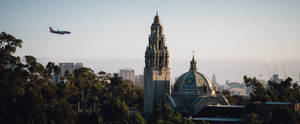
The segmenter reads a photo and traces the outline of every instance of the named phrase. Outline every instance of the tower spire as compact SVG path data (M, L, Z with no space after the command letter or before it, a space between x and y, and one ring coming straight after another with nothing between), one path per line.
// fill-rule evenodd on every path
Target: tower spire
M161 23L158 15L158 11L157 10L157 14L154 18L154 20L151 26L151 33L149 36L149 44L146 50L145 57L146 57L145 61L146 63L146 67L160 68L168 68L169 63L169 59L168 50L165 41L166 38L165 37L163 27Z

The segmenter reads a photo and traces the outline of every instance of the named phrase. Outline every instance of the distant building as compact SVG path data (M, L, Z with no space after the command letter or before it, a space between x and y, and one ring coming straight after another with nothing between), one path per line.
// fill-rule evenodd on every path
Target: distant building
M60 74L56 75L53 73L51 74L52 78L52 81L57 84L60 82Z
M225 84L224 89L229 90L232 96L233 95L245 96L247 93L245 93L249 90L245 90L248 88L246 88L244 83L238 82L229 82L229 80L227 80ZM250 90L249 93L251 92Z
M268 82L266 80L258 79L257 80L258 82L262 84L264 88L267 88L268 86Z
M72 63L59 63L59 65L61 69L60 75L62 78L67 70L72 73L73 73L75 69L78 69L83 67L83 63L74 63L76 64Z
M299 86L300 84L300 71L299 74L299 78L297 83L298 83Z
M135 73L133 69L126 68L128 69L120 69L120 77L121 77L125 80L129 80L133 82L135 81Z
M228 90L231 92L229 93L233 96L236 95L241 96L245 96L246 95L245 90L246 89L240 88L232 88Z
M245 93L248 97L249 96L251 95L249 94L253 92L253 90L252 86L248 86L250 87L245 87ZM260 83L261 83L264 88L268 88L268 82L266 80L258 79L256 80Z
M60 77L63 77L66 71L68 71L72 73L73 73L74 67L73 63L59 63L60 69L61 67Z
M76 64L72 63L59 63L59 68L60 66L61 70L59 74L60 75L52 75L52 78L53 82L58 83L60 82L62 77L65 75L66 71L70 71L68 72L73 73L75 69L78 69L83 67L83 63L74 63Z
M74 66L74 70L77 69L82 68L83 67L83 63L75 63Z
M271 80L272 81L277 82L275 83L279 83L283 81L283 79L280 79L278 74L273 74Z
M279 75L277 74L273 74L272 79L273 80L279 80Z
M229 81L228 79L225 83L225 85L226 85L228 89L235 88L240 88L244 89L245 87L245 85L243 83L239 82L229 82Z
M139 76L135 76L135 85L143 88L144 86L144 75L137 75Z
M215 75L214 73L211 79L211 80L214 85L216 91L220 90L219 89L219 86L217 82L217 80Z
M201 111L191 118L191 119L197 123L204 120L210 123L211 124L243 124L247 123L249 115L249 114L253 112L260 115L260 119L261 117L266 123L270 123L270 122L273 116L274 118L272 111L277 108L287 107L288 108L293 112L300 114L300 104L298 103L277 102L267 102L263 103L259 102L254 103L256 102L245 105L209 105L204 107L202 111Z
M100 81L102 81L106 82L110 84L111 83L110 79L112 76L112 74L110 73L97 73L96 76Z

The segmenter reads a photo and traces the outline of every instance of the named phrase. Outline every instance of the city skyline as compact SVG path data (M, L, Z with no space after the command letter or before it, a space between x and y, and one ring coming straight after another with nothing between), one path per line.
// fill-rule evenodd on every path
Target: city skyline
M127 68L130 62L137 74L141 74L144 66L144 50L146 46L151 23L155 14L155 6L159 5L159 14L165 29L167 45L170 52L170 60L171 76L173 79L186 70L194 49L195 51L195 56L198 62L199 71L207 74L211 77L215 72L219 82L223 82L226 80L241 81L243 74L255 76L262 74L267 78L266 70L263 62L267 62L271 71L276 63L278 66L278 74L282 73L281 65L285 65L287 73L296 81L298 77L300 69L300 54L299 56L300 36L297 34L300 30L300 14L299 1L232 1L194 1L188 2L172 1L148 1L144 2L136 1L122 2L94 1L90 2L74 1L70 2L66 1L43 2L35 1L13 1L0 1L0 16L5 17L1 19L0 26L1 31L9 33L23 40L23 48L17 50L16 55L22 56L27 55L37 56L38 60L44 59L58 63L66 61L71 62L75 59L81 60L95 71L102 70L110 72L118 72L118 69ZM58 35L50 34L47 26L62 30L69 30L73 33L70 35ZM56 2L60 3L58 6ZM124 63L117 63L121 61Z
M206 74L210 79L214 73L217 79L217 83L224 84L226 80L237 82L243 82L243 76L245 75L258 78L259 79L268 80L269 78L268 74L263 61L258 61L246 59L238 59L232 60L228 59L225 61L221 61L214 59L200 59L196 58L197 61L198 71ZM45 65L50 61L53 61L57 63L62 62L82 62L87 67L92 68L95 72L104 71L108 73L119 73L119 70L123 68L131 68L135 70L135 75L143 74L144 60L143 58L139 59L85 59L75 58L71 59L49 58L37 58L38 61ZM266 61L268 65L270 73L273 74L274 69L277 63L277 69L275 70L275 74L279 74L279 78L283 78L284 73L282 69L282 63L285 63L286 68L287 72L287 76L293 78L293 81L299 81L299 75L298 68L292 68L294 67L298 67L300 62L299 60L289 59L290 60L281 61L283 60ZM189 69L189 60L175 59L176 60L171 60L170 64L171 70L171 79L173 83L176 77L185 72ZM232 73L225 73L229 71ZM173 66L175 65L181 65L179 66Z

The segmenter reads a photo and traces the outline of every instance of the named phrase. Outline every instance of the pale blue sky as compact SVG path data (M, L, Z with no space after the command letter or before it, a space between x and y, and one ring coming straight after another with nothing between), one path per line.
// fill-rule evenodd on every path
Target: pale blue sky
M104 60L124 61L129 60L123 63L132 63L138 74L142 73L144 52L154 15L156 6L159 6L159 13L162 22L165 28L165 32L170 53L170 62L172 77L176 77L187 70L193 49L198 59L199 71L206 73L210 78L212 73L216 73L219 78L222 82L227 79L240 81L244 73L241 74L236 72L241 72L250 73L256 76L260 73L266 73L263 64L266 61L271 64L285 64L288 72L292 77L298 79L297 73L300 71L300 65L296 63L300 61L300 0L293 0L196 0L192 1L174 0L155 0L151 1L133 0L109 0L105 1L95 0L21 0L2 0L0 3L0 31L4 31L24 40L23 48L18 50L17 55L32 55L39 58L53 58L53 61L72 61L76 60L85 61L84 65L88 65L96 70L101 69L111 72L115 72L120 68L126 67L131 65L116 62L112 69L105 64L100 67L86 60L98 61L102 64ZM49 33L48 25L55 29L72 31L72 35L57 35ZM222 67L227 67L238 60L240 67L233 71L227 68L219 69ZM250 64L256 65L257 70L241 68ZM295 64L289 64L286 61L290 61ZM217 65L210 64L215 62ZM204 67L201 71L201 66ZM244 60L248 62L243 63ZM277 63L274 61L281 61Z

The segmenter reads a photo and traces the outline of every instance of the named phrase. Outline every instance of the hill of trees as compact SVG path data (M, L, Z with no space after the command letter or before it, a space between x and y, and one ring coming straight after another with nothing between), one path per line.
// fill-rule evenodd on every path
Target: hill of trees
M88 68L81 68L71 73L67 72L63 78L67 80L67 82L58 84L53 83L51 79L51 75L60 73L60 68L52 62L49 62L45 67L41 64L37 62L33 56L25 56L25 63L21 62L20 57L12 55L16 52L17 48L22 46L22 40L15 38L9 34L2 32L0 36L1 47L0 56L0 123L17 123L40 124L46 123L51 124L59 124L80 123L89 124L113 122L120 123L144 122L144 119L137 113L132 116L129 115L129 107L138 109L142 109L143 95L143 91L141 88L134 86L132 82L123 80L116 75L110 79L112 84L100 81L92 70Z

